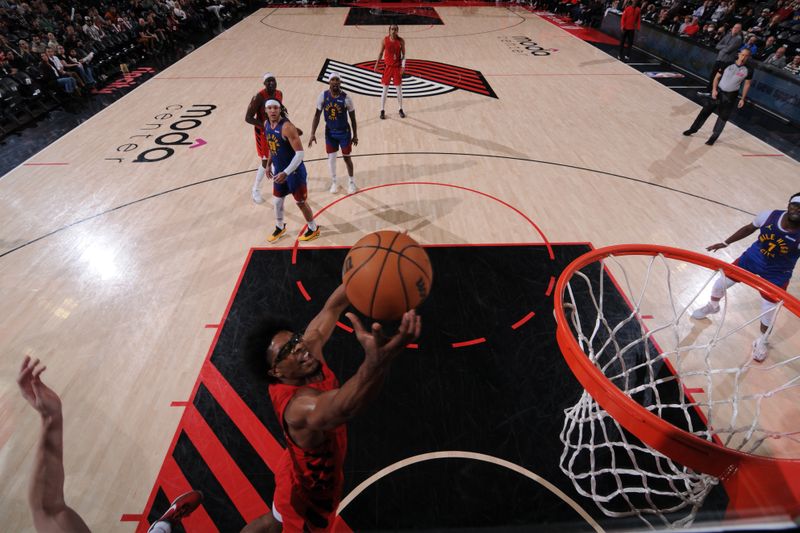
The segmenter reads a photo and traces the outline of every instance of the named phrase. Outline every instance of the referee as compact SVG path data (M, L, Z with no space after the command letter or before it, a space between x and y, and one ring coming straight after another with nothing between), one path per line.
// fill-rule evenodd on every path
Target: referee
M713 79L711 99L707 101L690 128L682 133L686 136L690 136L698 131L712 112L716 110L718 118L714 126L712 135L704 144L713 145L721 133L735 106L740 108L744 105L746 96L750 88L754 70L746 64L751 55L751 51L744 47L738 54L736 61L718 68ZM741 84L745 84L741 97L737 102L737 98Z

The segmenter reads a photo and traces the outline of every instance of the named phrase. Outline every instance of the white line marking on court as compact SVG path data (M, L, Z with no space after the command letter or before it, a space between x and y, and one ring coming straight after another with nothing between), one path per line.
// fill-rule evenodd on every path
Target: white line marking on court
M382 478L396 471L411 465L429 460L457 458L477 460L503 467L518 473L535 481L543 486L559 497L572 508L598 533L605 533L602 528L579 504L550 482L538 475L518 465L502 459L479 453L463 451L440 451L422 454L404 459L382 469L365 480L350 492L340 503L336 513L338 515L364 490Z

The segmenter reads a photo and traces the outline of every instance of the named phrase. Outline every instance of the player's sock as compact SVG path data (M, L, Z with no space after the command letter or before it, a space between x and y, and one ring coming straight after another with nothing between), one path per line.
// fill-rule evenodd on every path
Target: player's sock
M261 195L261 185L266 174L266 170L263 166L259 166L257 172L253 185L252 190L252 196L255 203L263 203L263 199Z
M403 103L402 98L403 100L402 91L402 87L403 86L399 85L395 88L397 88L397 96L399 109L402 110L403 108Z
M307 223L308 225L308 229L313 232L314 231L316 231L317 227L316 221L312 219L312 220Z
M284 227L284 202L285 198L281 197L274 197L273 200L275 211L277 227Z
M172 525L165 521L158 521L150 526L147 533L172 533Z
M385 109L385 104L388 92L388 85L384 85L382 89L381 100L381 111L383 112Z
M337 178L336 173L336 158L337 154L335 152L328 154L328 161L330 173L331 178L333 183L336 183Z

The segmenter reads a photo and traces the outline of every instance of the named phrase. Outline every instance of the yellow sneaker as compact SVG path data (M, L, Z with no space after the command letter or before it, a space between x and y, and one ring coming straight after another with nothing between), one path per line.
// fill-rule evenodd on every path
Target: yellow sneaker
M317 229L313 231L309 229L301 236L299 238L300 241L310 241L314 240L320 236L320 226L317 226Z
M285 235L286 231L286 224L284 224L282 228L276 226L272 234L266 239L271 243L275 242Z

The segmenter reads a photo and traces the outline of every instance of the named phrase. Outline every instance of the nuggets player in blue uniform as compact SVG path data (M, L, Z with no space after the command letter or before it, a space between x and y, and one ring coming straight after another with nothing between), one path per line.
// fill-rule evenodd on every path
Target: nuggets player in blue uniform
M329 89L320 93L317 102L309 140L309 148L316 140L315 134L322 114L325 119L325 140L332 183L329 191L334 195L338 190L336 171L336 155L340 147L348 173L348 194L354 194L357 189L354 178L353 164L350 155L353 146L358 145L357 126L354 106L351 97L341 90L341 75L333 71L329 78ZM348 124L348 114L350 120Z
M264 133L269 151L267 167L273 180L273 201L276 218L276 228L268 238L269 242L274 243L286 233L286 225L284 221L284 201L286 196L292 194L308 225L307 231L298 238L302 241L310 241L319 237L320 230L315 221L311 210L307 203L307 172L303 162L304 152L301 140L297 129L288 119L281 117L281 102L270 98L265 104L267 116L264 126Z
M738 266L763 278L777 286L786 289L791 278L795 266L800 258L800 191L791 197L786 210L763 211L756 216L753 222L739 229L724 241L707 247L707 251L716 251L744 238L759 230L759 238L733 263ZM774 317L776 303L762 296L761 336L753 342L753 358L760 363L766 358L768 348L767 339ZM733 285L735 281L722 277L714 283L709 303L691 313L692 318L701 319L718 312L720 308L719 302L725 294L726 289Z

